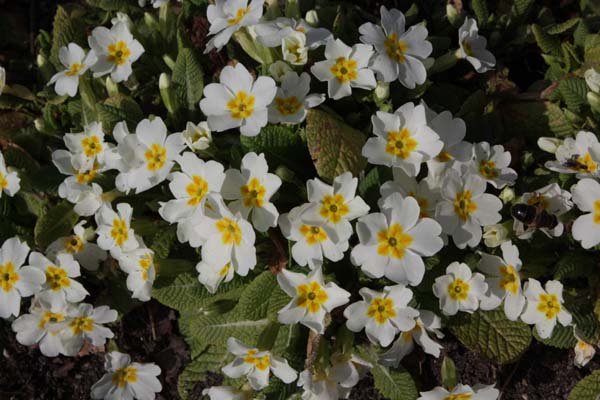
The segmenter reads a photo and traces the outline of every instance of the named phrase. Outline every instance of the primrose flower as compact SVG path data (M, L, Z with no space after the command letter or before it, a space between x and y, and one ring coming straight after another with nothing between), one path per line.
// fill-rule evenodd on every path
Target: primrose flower
M368 68L369 61L373 53L373 46L362 44L356 44L352 47L348 46L339 39L329 39L326 45L325 54L326 60L315 63L311 68L312 73L319 81L328 82L328 93L329 97L335 100L351 95L352 91L352 87L370 90L375 88L377 84L375 78L373 71Z
M310 75L305 72L299 75L292 71L283 74L281 86L277 88L277 92L274 100L268 108L268 119L270 123L278 123L288 125L298 124L304 121L306 117L308 109L316 107L325 101L325 94L308 94L310 90Z
M310 49L314 49L326 43L328 39L332 38L331 32L324 28L315 28L302 19L297 20L283 17L279 17L272 21L265 22L255 25L253 28L257 35L257 41L267 47L279 47L284 39L295 33L301 33L305 35L306 46Z
M98 246L104 250L110 251L112 257L118 260L123 252L131 251L139 246L133 230L130 225L133 209L129 204L121 203L116 206L117 212L108 206L102 206L95 216L97 227L96 232L98 236L97 241Z
M504 147L501 145L490 146L489 142L482 142L474 145L474 158L469 164L471 172L480 176L497 189L501 189L507 185L512 186L517 178L517 173L512 169L508 167L511 161L511 155L509 151L504 151Z
M418 181L416 178L408 176L401 168L393 168L392 172L393 176L393 180L384 183L380 188L381 199L378 202L380 209L389 208L393 208L393 202L397 200L398 194L404 197L412 197L416 199L420 209L419 218L432 218L435 214L435 209L437 204L440 199L440 190L434 186L429 178L425 178Z
M252 397L252 390L248 387L247 391L243 386L240 390L230 386L214 386L203 390L202 393L204 396L208 396L210 400L250 400Z
M197 124L191 122L187 122L185 131L182 132L182 136L185 143L191 151L205 150L209 147L212 142L212 135L207 122L204 121Z
M458 36L460 48L456 52L457 57L466 59L475 69L479 73L483 73L493 68L496 64L496 60L493 54L486 49L487 41L484 36L479 36L477 22L472 18L466 17L463 24L459 29Z
M449 170L446 175L441 188L442 199L437 205L435 218L442 226L444 233L451 235L456 246L462 249L467 246L474 247L478 245L482 237L482 227L498 223L501 219L499 212L502 208L502 201L495 196L485 193L486 183L479 175L468 174L462 177L454 170Z
M119 259L119 265L122 270L128 274L126 282L127 287L132 293L132 297L141 301L150 301L152 287L156 274L156 265L154 259L154 251L144 247L140 247L130 251L122 253Z
M22 266L28 256L30 249L27 243L20 241L16 236L5 241L0 249L0 318L8 318L12 315L17 317L20 313L21 298L31 296L40 291L45 280L45 276L43 272L36 268L29 266Z
M64 325L62 339L65 351L65 355L75 356L81 349L86 339L94 346L103 346L107 339L113 338L115 334L109 329L102 325L116 321L118 315L116 311L111 309L107 306L102 306L95 308L90 304L82 303L74 307L70 308L67 313L65 321L59 323Z
M447 267L445 275L436 278L433 288L434 295L439 298L440 307L445 315L454 315L459 311L463 311L468 313L472 313L478 309L480 300L484 297L488 289L488 285L485 281L485 277L479 273L473 273L467 264L457 262L453 262Z
M4 156L0 151L0 198L3 192L10 197L14 196L20 189L20 179L16 172L9 172L6 166Z
M561 173L576 173L578 178L596 178L600 177L600 171L598 168L600 161L600 144L595 134L587 131L579 131L575 138L566 138L557 148L555 153L556 157L556 161L549 161L545 163L545 167L553 171Z
M117 399L127 399L150 400L154 399L156 394L162 390L162 386L157 377L161 374L161 370L155 363L144 363L132 362L129 355L115 351L107 353L104 366L107 373L91 387L91 395L92 399L102 399L106 400Z
M352 332L359 332L364 329L367 336L372 343L386 347L391 343L398 332L411 330L416 326L415 318L419 316L419 312L408 305L413 296L412 291L403 285L384 287L384 292L377 292L365 287L361 288L359 292L363 299L348 306L344 311L344 316L347 320L346 325Z
M58 56L60 61L66 68L66 70L61 71L52 76L48 85L54 84L56 93L61 96L66 95L73 97L77 94L79 80L79 76L83 75L89 68L97 62L97 58L95 52L91 51L86 55L83 49L75 43L70 43L66 46L60 48Z
M232 337L227 340L227 347L229 352L236 356L234 360L222 368L223 373L229 377L236 379L242 376L246 376L251 386L255 390L260 390L269 385L269 376L271 372L285 383L291 383L297 379L297 372L289 366L287 360L273 355L268 351L259 351L258 349L249 347Z
M100 248L94 243L88 242L93 235L92 231L86 232L85 225L86 221L82 219L73 229L73 234L69 236L59 238L50 244L46 251L47 255L54 256L62 252L71 254L74 258L81 266L90 271L94 271L98 269L99 265L102 261L106 260L107 256L106 251Z
M441 339L445 336L441 331L441 318L432 312L425 310L419 310L419 315L416 319L415 327L411 331L402 332L392 345L389 350L380 356L379 363L383 365L397 367L402 359L413 351L415 343L422 347L425 353L430 354L438 358L443 347L438 343L430 338L428 332L433 333L437 338Z
M596 69L592 67L592 68L587 69L584 74L584 76L586 83L588 87L591 91L596 93L600 93L600 73L595 70Z
M331 368L330 373L332 378L337 382L339 386L345 389L351 389L366 375L369 370L373 368L373 364L370 363L353 354L347 354L335 353L330 357Z
M422 281L425 271L425 267L422 256L431 256L438 252L444 245L443 241L440 237L442 230L440 225L434 220L430 218L419 218L420 210L417 201L412 197L403 198L397 193L392 203L392 208L386 208L380 213L374 213L360 218L357 224L357 231L360 243L353 248L351 255L351 260L354 265L361 266L362 271L371 278L380 278L385 275L389 279L397 283L415 286Z
M306 47L306 34L299 32L293 32L282 39L281 48L282 48L283 60L292 65L303 65L307 63L308 59L308 47Z
M524 294L527 300L524 312L521 316L521 321L534 326L541 339L550 338L558 319L559 323L564 326L570 326L572 319L572 315L564 308L563 301L563 286L559 281L553 280L546 282L544 289L539 282L531 277L524 285Z
M588 343L582 339L576 327L574 327L574 335L577 340L574 350L575 354L574 363L577 367L581 368L588 364L594 357L596 352L594 345Z
M97 62L92 65L91 69L94 73L94 77L99 77L110 73L112 80L116 83L127 80L132 73L132 63L136 61L144 53L144 49L140 42L133 38L126 22L119 22L109 29L105 27L96 27L88 39L89 46L97 57Z
M600 243L600 184L595 180L587 178L581 180L570 188L574 202L581 211L585 213L577 218L573 224L571 231L574 239L580 241L583 248L588 249Z
M105 142L101 122L93 122L84 126L84 132L72 134L67 132L63 138L67 147L72 154L71 159L71 164L81 169L90 170L97 166L105 166L105 155L111 151L112 145Z
M491 225L483 226L483 238L485 246L492 248L499 247L503 243L509 240L510 236L509 229L503 224L495 224Z
M209 263L202 260L196 265L196 269L199 274L198 279L201 284L212 294L216 293L220 284L226 282L230 281L234 278L235 274L230 262L223 265Z
M111 191L103 194L102 187L96 183L91 183L91 186L83 184L79 184L72 181L68 185L64 185L68 200L70 201L72 197L74 201L74 206L73 210L80 216L86 216L84 217L95 215L96 213L103 205L110 206L111 202L117 197L117 191Z
M267 123L268 117L267 107L271 104L276 94L276 84L272 78L265 76L259 76L255 81L244 65L238 62L235 67L229 66L224 67L220 74L220 83L213 83L204 87L204 97L200 102L200 108L207 117L208 124L211 129L219 132L239 127L242 135L249 136L256 136Z
M279 214L277 210L270 200L282 184L281 179L276 175L268 172L268 166L263 153L258 155L251 151L242 158L240 170L230 169L226 171L221 193L224 199L233 201L229 203L229 207L233 213L240 213L244 219L251 219L253 226L260 232L265 232L271 227L276 227Z
M325 284L321 268L316 268L307 275L297 273L284 269L277 275L277 280L282 290L293 299L283 308L278 313L278 319L280 323L287 324L295 324L299 322L304 325L320 334L324 333L325 325L324 320L327 313L330 313L333 309L345 304L349 301L350 293L340 287L332 282Z
M80 283L73 279L81 275L79 265L72 255L65 253L61 253L56 256L54 262L45 257L44 255L38 252L32 252L29 256L28 263L34 268L45 274L46 279L42 286L42 290L45 294L46 298L53 304L58 304L67 301L73 303L81 302L89 293Z
M405 31L405 18L403 13L396 9L388 10L384 5L380 9L382 27L371 23L364 23L359 27L360 39L363 43L373 45L377 52L371 66L381 77L384 82L391 82L398 79L403 86L412 89L425 82L427 74L423 62L431 53L433 48L430 42L426 40L428 33L427 29L422 25L415 25Z
M318 372L314 372L310 369L306 369L299 374L297 385L303 389L301 400L322 400L345 399L349 397L351 390L351 388L342 387L332 373Z
M292 68L284 61L279 60L271 64L268 69L269 73L273 78L276 82L282 82L284 76L289 72L293 72Z
M442 387L437 387L430 391L420 393L420 397L416 400L497 400L500 392L492 385L487 386L478 384L472 387L465 385L459 383L450 391Z
M439 137L427 124L424 105L416 105L407 102L393 113L378 111L372 118L373 132L376 136L368 139L362 150L362 154L372 164L401 168L409 177L415 177L420 171L421 163L425 162L439 154L443 147L443 144Z
M93 180L96 179L99 173L106 169L106 166L101 166L95 162L90 167L72 164L84 160L82 157L78 157L67 150L59 149L52 152L52 159L53 163L62 174L67 175L67 178L59 185L58 192L59 196L66 199L73 204L78 204L82 202L86 194L90 189L90 182L94 188ZM85 212L87 214L77 214L89 216L94 214L89 209L87 204L80 208L81 212ZM98 186L100 193L102 193L102 189Z
M502 257L481 253L481 259L476 267L487 275L486 282L488 286L489 292L482 298L480 306L482 310L491 310L496 308L504 301L504 312L507 318L512 321L517 320L521 313L525 304L525 298L522 292L519 272L522 266L517 246L508 241L501 244Z
M570 192L566 190L561 189L557 183L552 183L530 193L524 193L521 198L521 203L534 206L539 207L551 215L558 217L572 209L573 205ZM557 225L552 228L543 227L539 228L532 226L526 226L520 221L514 218L513 228L517 235L521 239L530 239L537 228L548 237L558 237L562 235L564 230L564 224L557 219Z
M206 13L208 19L211 25L209 30L208 35L214 35L207 43L203 54L205 54L215 49L219 51L228 43L232 35L241 28L256 25L262 16L264 0L251 0L250 5L247 0L221 0L208 6Z

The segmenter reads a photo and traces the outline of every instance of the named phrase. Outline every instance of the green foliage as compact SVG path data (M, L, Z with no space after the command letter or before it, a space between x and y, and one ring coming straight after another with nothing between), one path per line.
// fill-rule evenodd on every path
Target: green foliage
M73 206L69 203L64 201L45 211L37 221L34 230L35 243L42 249L44 249L55 240L61 237L67 236L71 233L73 226L78 222L78 215L73 210Z
M113 129L115 124L121 121L126 121L129 129L134 131L138 122L144 118L143 112L137 103L130 97L121 94L117 94L108 98L102 103L95 104L98 111L98 117L103 124L103 128L109 132Z
M533 332L535 339L548 346L550 346L565 349L573 348L577 342L576 338L573 334L573 327L569 326L565 327L557 323L550 337L545 339L540 338L536 330L534 328Z
M375 386L380 393L385 397L391 400L415 400L419 396L415 382L409 372L403 369L396 369L387 367L377 363L377 350L372 346L363 346L357 349L357 352L360 357L372 363L373 367L370 371L374 379Z
M204 78L202 68L196 57L195 52L187 48L181 48L178 54L173 71L173 83L175 86L175 90L181 103L190 111L194 111L198 108L198 104L202 96Z
M75 42L81 46L85 46L85 41L84 28L79 18L73 18L62 6L58 6L53 25L52 38L52 45L51 49L50 60L59 71L65 68L59 60L58 56L60 48L67 45L71 42Z
M576 384L572 390L569 395L568 400L596 400L600 394L600 371L593 371L590 375L586 377Z

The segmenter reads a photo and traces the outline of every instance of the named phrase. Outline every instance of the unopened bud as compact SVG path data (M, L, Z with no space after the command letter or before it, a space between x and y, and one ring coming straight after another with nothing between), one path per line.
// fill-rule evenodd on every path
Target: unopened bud
M515 198L515 194L514 190L510 187L505 187L501 192L498 197L506 204L512 202Z
M308 24L315 27L319 25L319 18L318 14L316 10L313 9L308 11L305 15L305 19Z
M451 25L456 26L460 23L460 16L455 6L451 4L447 4L446 8L446 12L447 18Z
M379 101L383 101L387 99L388 98L390 93L389 88L389 83L384 82L382 81L378 81L376 87L374 91L374 98Z
M540 137L537 142L539 148L542 150L555 155L557 148L564 142L560 139L552 137Z
M589 104L593 111L600 113L600 95L596 93L592 92L588 92L587 95L587 99Z
M105 85L109 96L111 96L115 95L119 93L118 85L108 76L106 79Z
M177 110L177 104L175 94L171 87L171 78L167 73L162 73L159 77L159 89L162 100L165 107L170 114L174 114Z
M269 66L269 72L273 79L277 81L277 82L281 82L283 78L284 75L288 72L292 71L292 68L286 63L282 61L277 61L275 62Z
M275 171L275 174L280 177L282 181L287 182L292 182L295 178L295 174L292 170L282 165L278 167L277 167Z

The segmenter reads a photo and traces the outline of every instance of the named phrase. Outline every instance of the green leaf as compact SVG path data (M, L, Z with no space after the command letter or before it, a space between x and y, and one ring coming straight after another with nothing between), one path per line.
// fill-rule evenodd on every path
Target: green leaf
M192 111L197 110L199 101L201 100L204 84L204 78L201 66L192 50L188 48L182 48L179 52L176 60L172 78L176 93L182 104L184 104L188 110Z
M278 125L268 125L261 129L260 134L254 137L240 135L240 141L246 152L252 151L258 154L264 153L270 166L273 161L277 166L282 164L289 165L294 161L298 162L303 154L301 150L304 146L301 136L289 127ZM301 163L296 166L301 169Z
M456 368L455 364L452 359L446 356L443 360L441 368L442 382L443 387L447 389L448 391L452 391L457 384L458 380Z
M129 129L134 130L138 122L144 118L144 115L139 105L130 97L120 94L116 94L105 100L104 103L100 103L96 105L99 118L103 125L104 130L110 132L113 130L115 124L121 121L126 121Z
M551 35L556 35L561 34L569 30L577 25L577 23L582 19L578 18L572 18L564 22L552 25L553 26L546 27L546 32Z
M37 221L34 230L35 243L41 248L44 249L51 243L58 238L66 236L70 234L74 225L78 222L78 216L73 210L73 205L63 200L62 202L46 211Z
M525 19L530 12L532 7L535 3L535 0L513 0L513 15L518 19Z
M545 113L548 119L548 124L550 131L554 133L555 136L560 137L565 137L570 136L575 133L575 130L567 118L563 110L559 106L554 103L546 102L546 107L547 109Z
M235 33L233 37L247 54L256 61L264 65L270 65L281 56L277 57L277 52L275 48L269 48L259 43L256 38L249 34L247 28L242 28Z
M170 226L157 232L153 239L150 247L155 253L158 258L163 259L168 257L172 247L176 243L177 237L177 231L174 226Z
M554 55L559 56L561 55L561 50L560 41L557 37L549 35L542 27L536 24L532 24L531 28L537 43L541 50L545 53Z
M577 252L574 251L565 253L556 264L554 275L554 279L561 281L565 278L577 278L586 276L589 266L594 263L594 257L584 252Z
M86 46L84 28L80 18L72 18L66 10L62 6L58 6L53 22L52 39L52 45L51 49L50 60L59 71L65 68L59 60L58 56L60 48L68 45L69 43L74 42L85 48Z
M585 378L578 382L572 390L569 395L568 400L596 400L600 394L600 370L596 370L589 375Z
M472 0L471 5L472 9L475 14L477 21L480 27L485 25L487 22L489 17L489 13L486 0Z
M559 85L559 89L568 109L576 113L580 111L581 107L587 103L587 95L588 89L584 79L570 78L560 81Z
M496 310L486 312L480 310L472 314L460 314L449 320L449 330L467 347L471 350L482 354L490 359L500 363L509 363L514 361L526 351L531 341L531 329L521 321L511 321L507 319L503 311Z
M207 372L215 372L219 371L221 367L225 365L229 355L226 346L215 346L211 345L206 347L199 355L190 362L180 374L178 378L178 391L183 400L188 399L197 382L205 380Z
M591 35L587 35L585 39L584 48L584 56L585 62L590 64L595 62L595 64L600 63L600 34L593 34Z
M124 12L133 6L139 6L132 0L86 0L87 4L93 7L99 8L106 11L120 11Z
M362 172L368 161L360 154L366 139L362 133L348 125L341 119L319 109L309 110L306 121L306 134L309 150L319 176L329 182L344 172L349 171L355 176Z
M536 339L545 345L563 349L567 349L572 348L576 345L577 341L573 333L573 327L571 326L566 327L558 323L557 323L550 337L545 339L540 338L536 330L533 328L533 334Z

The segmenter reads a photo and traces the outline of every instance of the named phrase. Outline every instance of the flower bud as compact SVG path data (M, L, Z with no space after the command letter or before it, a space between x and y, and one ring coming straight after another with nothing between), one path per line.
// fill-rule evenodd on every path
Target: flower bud
M589 104L593 111L600 113L600 95L597 93L592 92L588 92L587 95L587 99Z
M488 247L492 248L500 246L504 242L508 241L509 234L509 230L502 224L496 224L494 225L484 226L483 230L483 234L484 244Z
M451 25L456 26L460 23L460 16L457 9L456 8L453 4L447 4L446 7L446 12L447 18Z
M307 12L305 16L305 21L310 25L315 27L319 25L319 18L318 14L316 10L313 9L308 11Z
M499 198L506 204L512 202L515 198L515 194L514 190L510 187L509 188L508 186L503 189L499 195Z
M280 177L282 181L287 182L292 182L295 178L295 174L293 171L286 167L281 165L275 170L275 174Z
M550 137L540 137L537 142L539 148L542 150L552 154L555 154L557 149L562 143L563 141L561 139Z
M174 114L177 110L177 104L175 94L171 86L171 79L169 75L165 73L161 73L159 77L159 89L162 100L165 107L170 114Z
M292 68L286 63L282 61L277 61L275 62L269 66L269 72L272 77L278 82L282 81L284 75L288 72L292 71Z
M380 101L384 101L388 98L390 93L389 88L389 83L384 82L382 81L378 81L377 84L376 88L374 90L374 96L375 100Z
M593 68L589 68L591 69L586 70L584 74L584 76L586 83L592 92L599 93L600 91L600 73L599 73Z
M115 95L119 93L118 85L108 76L106 79L106 81L105 85L109 96L111 96Z

